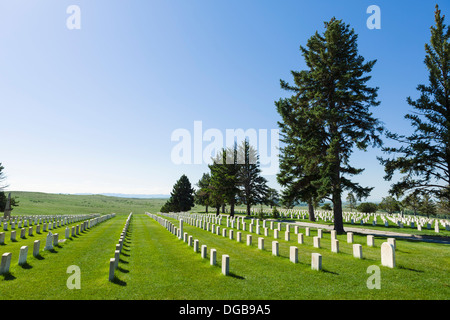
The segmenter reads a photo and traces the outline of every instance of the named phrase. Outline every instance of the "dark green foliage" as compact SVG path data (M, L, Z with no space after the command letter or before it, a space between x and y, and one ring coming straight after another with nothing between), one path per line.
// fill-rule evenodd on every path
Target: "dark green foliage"
M267 186L267 181L261 174L259 158L255 150L246 139L239 147L238 153L240 161L238 174L239 194L240 202L246 205L247 209L247 215L250 215L251 206L268 202L268 193L269 189Z
M266 205L269 205L271 209L274 206L278 205L278 204L280 200L279 195L277 190L272 188L268 188L267 191Z
M191 186L190 182L186 175L182 175L180 179L175 184L171 193L171 197L169 199L163 206L160 211L163 212L182 212L189 211L194 205L194 190Z
M428 194L424 194L424 195L421 202L420 201L419 210L422 214L424 214L428 217L431 215L436 215L436 205L429 195Z
M217 209L216 213L219 214L219 210L222 205L226 204L230 204L230 215L234 215L234 206L238 202L246 205L247 216L251 214L251 206L264 203L269 204L273 204L276 200L276 190L269 195L267 184L267 180L261 176L259 158L254 148L245 139L239 147L235 144L234 148L224 149L213 160L213 164L209 165L211 176L209 191L209 204Z
M4 212L7 202L8 195L3 191L2 190L8 185L2 184L6 179L6 177L3 172L4 168L4 165L3 167L1 162L0 165L0 212ZM11 203L10 201L11 209L13 211L13 207L17 207L19 204L19 202L16 197L11 197Z
M359 212L366 213L373 213L377 212L378 206L374 203L364 202L359 205L358 205L357 209Z
M397 201L394 197L390 196L386 196L388 197L384 197L380 203L379 202L378 208L385 211L390 214L397 212L401 210L399 201Z
M348 176L359 174L364 170L350 166L349 159L354 149L366 150L369 145L376 147L382 144L379 135L383 130L377 119L373 118L369 108L380 104L376 101L378 88L372 88L365 85L371 79L369 75L376 61L364 62L364 58L357 53L357 35L343 21L334 19L325 24L326 31L321 35L317 32L308 40L306 48L300 47L308 69L301 71L292 71L295 86L281 80L281 88L293 92L293 96L276 102L277 110L282 118L280 125L284 146L280 151L280 173L277 178L280 184L288 189L283 194L292 200L300 199L308 202L311 206L323 199L331 199L333 204L334 228L340 233L344 232L343 226L341 194L345 190L353 192L357 198L367 197L373 188L363 187L349 179Z
M329 203L325 203L321 208L322 210L331 211L332 209L331 205Z
M351 192L350 192L347 197L346 199L349 204L350 210L351 211L356 208L357 202L357 201L353 193Z
M237 163L237 149L236 145L231 149L223 149L213 160L213 164L209 165L211 175L210 186L210 195L209 200L212 206L216 208L216 214L219 214L220 207L227 203L230 204L230 214L234 216L234 207L236 202L236 198L239 191L238 186L238 175L239 167Z
M1 191L0 194L0 212L4 212L6 205L8 196L4 193L6 192ZM16 207L19 206L19 202L17 199L17 197L11 197L11 203L10 201L11 206L11 210L15 209L12 207Z
M278 211L276 206L274 206L272 210L272 218L274 219L278 219L280 216L279 211Z
M436 4L435 19L435 26L431 27L431 35L430 44L425 45L426 56L424 61L429 73L429 85L420 85L416 87L421 96L415 101L408 96L407 103L412 106L414 111L404 117L410 121L414 131L412 135L406 136L388 132L387 137L400 143L401 147L392 147L382 149L389 154L395 154L395 158L387 159L379 158L380 162L384 165L386 174L384 178L389 181L397 171L404 175L401 180L392 185L390 193L399 196L408 191L419 191L443 199L450 199L450 75L450 30L444 23L444 16L441 17L440 10Z
M205 206L205 210L207 214L208 212L208 206L210 206L210 194L211 190L210 188L211 182L211 178L209 174L208 173L204 173L201 179L198 181L197 186L199 188L195 193L195 202L196 204Z

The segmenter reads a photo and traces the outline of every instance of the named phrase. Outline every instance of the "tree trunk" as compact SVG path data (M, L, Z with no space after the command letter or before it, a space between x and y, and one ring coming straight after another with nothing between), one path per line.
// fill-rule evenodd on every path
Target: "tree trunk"
M248 202L246 206L247 207L246 212L247 210L247 216L250 216L251 214L251 206Z
M208 205L206 205L205 208L206 213L208 213Z
M234 216L235 206L235 201L236 200L232 199L230 205L230 216Z
M225 204L222 204L222 213L225 213Z
M216 216L219 216L220 214L220 206L217 206L216 209Z
M334 230L339 234L345 233L343 225L342 208L341 193L339 189L337 187L337 190L333 191L333 204L334 224Z
M308 202L309 219L311 221L315 222L316 220L315 218L314 207L311 202Z

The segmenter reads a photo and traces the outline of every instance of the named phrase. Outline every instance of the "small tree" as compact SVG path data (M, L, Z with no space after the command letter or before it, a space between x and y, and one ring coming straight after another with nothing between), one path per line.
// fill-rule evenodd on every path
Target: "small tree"
M325 203L322 207L322 210L331 211L332 209L331 205L329 203Z
M161 212L169 212L171 211L176 212L189 211L194 205L194 190L191 186L190 182L186 175L182 175L180 179L176 183L173 188L170 199L166 203L161 209Z
M199 205L205 206L205 210L207 214L208 212L208 207L210 204L210 191L211 193L210 185L211 179L209 174L208 173L204 173L201 179L198 181L197 186L199 188L195 193L195 203Z
M429 218L430 215L436 215L436 206L434 202L428 194L424 194L424 195L419 207L419 211L423 214L424 214Z
M279 211L278 211L276 206L274 206L272 210L272 218L277 219L280 217Z
M400 211L400 207L399 203L396 199L391 196L386 196L388 197L383 198L381 202L378 207L379 209L384 210L389 214L391 214L397 211Z
M353 193L352 192L348 193L348 194L346 199L349 204L350 209L351 213L355 207L356 209L357 201Z
M421 201L420 196L418 192L413 192L409 194L402 200L403 205L407 208L412 210L414 212L414 216L416 215L420 206Z
M374 203L365 202L358 205L357 209L359 212L366 213L374 213L376 212L378 208L376 204Z
M248 140L244 140L239 147L238 152L239 166L238 177L239 191L240 201L246 205L246 209L247 215L250 215L251 205L261 204L267 201L268 195L268 191L267 180L261 176L261 172L259 158L255 149L249 144Z

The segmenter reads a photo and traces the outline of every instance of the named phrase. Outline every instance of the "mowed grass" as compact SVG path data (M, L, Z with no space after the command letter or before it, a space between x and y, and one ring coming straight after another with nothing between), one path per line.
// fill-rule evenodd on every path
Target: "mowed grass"
M311 229L311 237L304 236L304 244L297 244L297 236L292 233L290 241L284 241L284 228L278 240L280 257L273 257L271 251L271 243L274 239L272 230L267 237L242 230L242 242L223 237L185 223L184 231L200 240L200 245L204 244L218 249L218 255L230 254L231 270L235 278L243 281L230 283L226 293L222 293L224 299L376 299L448 299L450 295L450 282L448 275L450 268L450 245L412 242L405 240L397 240L397 249L396 254L397 268L392 269L381 266L380 247L385 238L376 237L374 249L366 245L366 236L354 235L354 243L363 244L363 261L353 257L353 245L346 242L346 235L338 235L340 246L340 253L331 253L330 232L324 232L324 237L321 241L321 248L313 248L313 236L317 236L317 230ZM380 267L381 289L368 289L367 281L371 274L367 273L367 268L373 265ZM311 252L319 252L323 257L323 270L319 272L311 270ZM289 246L297 246L299 250L299 264L294 264L289 261ZM265 250L259 250L257 244L257 237L265 237ZM246 234L251 234L253 239L251 247L246 245ZM304 229L300 228L300 232L304 233Z
M2 252L12 252L11 274L0 276L0 290L3 299L73 299L94 300L98 299L203 300L254 300L377 299L450 299L450 282L448 276L450 269L450 245L397 240L397 268L391 269L381 266L380 257L380 247L385 238L376 237L374 249L366 246L366 237L355 234L354 241L363 245L363 261L353 257L351 244L346 244L346 235L339 235L340 253L332 253L330 249L330 233L325 231L320 248L313 248L312 240L318 232L311 227L311 237L304 237L305 244L298 244L296 235L292 232L290 241L284 241L284 226L280 236L280 257L272 257L271 246L273 231L266 237L253 233L253 246L247 246L245 242L248 231L243 231L243 241L239 244L236 239L232 240L184 223L184 230L202 245L208 245L208 259L204 259L183 241L178 239L152 218L144 215L144 211L157 212L159 204L151 206L154 210L144 210L145 205L135 198L136 202L128 207L123 203L119 205L114 201L101 208L96 204L92 212L82 205L78 211L83 214L97 212L104 214L115 212L116 216L63 243L52 252L42 251L39 258L32 257L32 237L1 246ZM113 282L108 281L109 259L113 257L116 244L130 212L134 212L128 231ZM372 274L367 273L368 267L373 265L380 267L380 289L369 289L366 282ZM80 289L68 289L67 282L72 275L66 269L73 265L80 267ZM323 255L323 271L311 271L311 252L317 252ZM18 265L18 251L21 245L29 245L28 264L22 267ZM221 258L224 253L230 256L230 277L221 274ZM299 250L299 264L289 262L289 246L297 246ZM54 211L54 203L45 208L45 200L40 209L44 214L65 214L64 209ZM217 249L217 266L211 266L208 260L211 248ZM258 250L257 237L265 237L265 250ZM77 211L77 200L65 206ZM59 232L60 240L64 238L63 227ZM54 201L62 201L56 194ZM34 237L45 238L45 234ZM25 211L33 208L24 206ZM41 250L44 245L41 239ZM177 220L169 219L177 224Z

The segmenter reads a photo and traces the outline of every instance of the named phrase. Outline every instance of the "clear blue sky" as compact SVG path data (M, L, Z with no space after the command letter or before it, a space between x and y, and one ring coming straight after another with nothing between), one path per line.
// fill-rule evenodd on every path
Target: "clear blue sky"
M185 173L194 184L208 168L206 164L175 165L171 158L171 151L177 143L170 140L175 129L183 128L193 133L194 121L202 121L203 130L218 129L225 135L225 129L277 129L278 116L273 102L288 94L280 89L279 79L291 81L290 71L304 69L305 65L299 50L316 31L323 32L323 22L334 16L347 22L357 32L360 53L368 60L378 59L372 74L371 86L378 86L381 105L373 111L388 129L400 133L410 133L410 124L402 118L410 109L406 102L406 96L417 97L416 85L427 82L427 73L424 63L424 45L430 38L430 28L434 23L434 7L437 2L443 13L449 14L449 1L284 1L146 0L138 1L98 0L94 1L64 0L1 0L0 5L0 129L3 137L0 152L10 190L68 193L95 193L168 194L178 178ZM352 159L354 166L367 168L355 181L375 188L368 200L376 201L387 194L390 183L383 180L384 170L375 158L383 153L379 150L370 149L366 152L355 152ZM365 11L369 5L378 5L381 10L381 30L369 30L365 24L369 16ZM81 30L69 30L66 25L68 5L78 5L81 10ZM271 186L278 188L275 175L268 175Z

